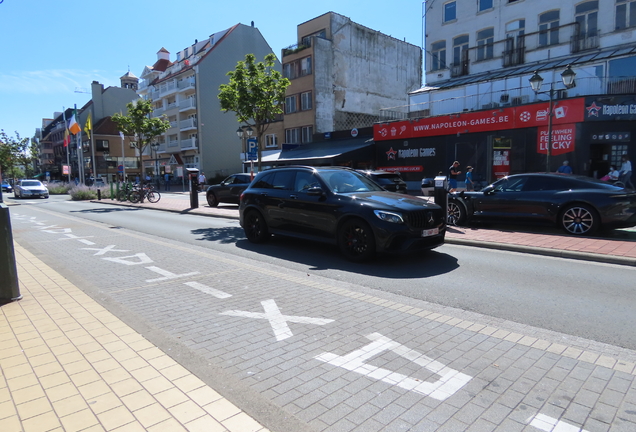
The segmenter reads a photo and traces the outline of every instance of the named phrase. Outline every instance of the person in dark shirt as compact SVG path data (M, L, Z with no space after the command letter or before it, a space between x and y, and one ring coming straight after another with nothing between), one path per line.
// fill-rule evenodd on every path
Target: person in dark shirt
M449 186L450 188L449 192L455 192L457 189L457 176L462 173L459 169L460 163L456 160L449 168Z

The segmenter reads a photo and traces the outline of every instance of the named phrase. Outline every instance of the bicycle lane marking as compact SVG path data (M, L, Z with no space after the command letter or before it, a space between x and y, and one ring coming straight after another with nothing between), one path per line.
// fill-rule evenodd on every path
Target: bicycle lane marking
M188 248L174 247L189 252L194 252L198 255L211 259L247 269L277 278L295 282L303 285L346 296L385 308L394 309L398 311L426 318L458 328L476 332L513 343L540 349L550 352L562 354L568 352L570 358L574 354L581 356L584 352L568 351L568 347L558 344L550 344L546 345L539 339L529 337L499 329L474 323L445 315L427 312L421 309L384 299L333 286L333 285L310 282L304 278L268 269L264 269L211 254L199 251L192 251ZM612 359L607 357L596 356L594 364L610 363ZM125 234L148 240L144 237L129 233ZM624 367L618 362L614 362L613 366ZM152 240L164 245L166 243L152 239ZM168 245L173 247L176 245Z

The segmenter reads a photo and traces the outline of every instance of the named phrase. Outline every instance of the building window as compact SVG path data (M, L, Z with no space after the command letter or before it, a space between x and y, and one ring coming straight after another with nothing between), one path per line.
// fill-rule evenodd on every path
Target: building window
M311 56L287 63L283 65L283 76L291 80L300 77L308 75L312 73L312 63Z
M444 23L456 20L456 1L452 1L445 4L444 5L444 12L443 21Z
M313 108L312 101L312 92L303 92L305 93L301 93L301 111L311 110Z
M297 105L296 100L297 96L295 95L291 95L293 96L287 96L285 99L285 114L289 114L294 113L297 111Z
M107 140L95 140L96 146L96 150L99 151L108 151L109 149L109 141Z
M432 44L431 52L432 56L432 62L431 71L441 70L446 68L446 41L439 41Z
M559 9L554 11L550 11L539 15L539 45L542 46L554 45L559 43L559 31L558 29L559 25L560 13Z
M274 134L268 134L265 136L266 146L267 147L278 147L277 136Z
M493 58L494 54L493 52L494 40L494 28L489 28L477 32L477 60L484 60Z
M481 11L482 11L494 8L493 7L493 0L479 0L478 10Z
M616 0L616 14L615 29L618 30L636 26L636 0Z
M583 2L575 7L575 20L579 25L579 38L583 39L597 36L598 29L597 25L598 13L598 0Z
M286 129L285 132L285 142L288 144L292 144L299 143L300 141L300 131L297 127L293 129Z
M302 143L309 143L313 141L313 126L306 126L301 128L302 130Z
M312 66L311 57L307 57L300 60L300 76L304 76L308 75L312 73Z
M468 35L463 35L457 37L453 39L453 65L460 65L465 55L463 52L468 50L469 39Z

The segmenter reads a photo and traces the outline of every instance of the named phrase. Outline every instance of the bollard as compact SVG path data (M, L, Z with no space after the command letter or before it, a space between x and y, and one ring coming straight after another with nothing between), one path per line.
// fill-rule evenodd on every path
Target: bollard
M199 189L198 176L199 170L195 168L186 168L188 172L190 183L190 207L194 209L199 207L198 200L198 187Z
M439 205L442 209L444 213L444 218L446 221L448 209L448 179L444 176L436 176L434 180L434 202Z
M9 210L6 204L0 203L0 304L22 299L22 295L20 293L15 256Z
M97 196L98 200L101 200L101 190L99 189L97 189Z

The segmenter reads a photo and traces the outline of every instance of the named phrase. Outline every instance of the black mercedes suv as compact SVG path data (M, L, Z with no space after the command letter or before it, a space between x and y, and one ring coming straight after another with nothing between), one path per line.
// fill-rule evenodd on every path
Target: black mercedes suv
M352 169L341 167L290 166L260 172L240 197L240 222L249 241L259 243L266 241L271 233L337 244L344 256L353 261L369 260L377 252L402 252L431 249L443 244L446 230L445 214L440 206L422 199L386 191L362 174Z

